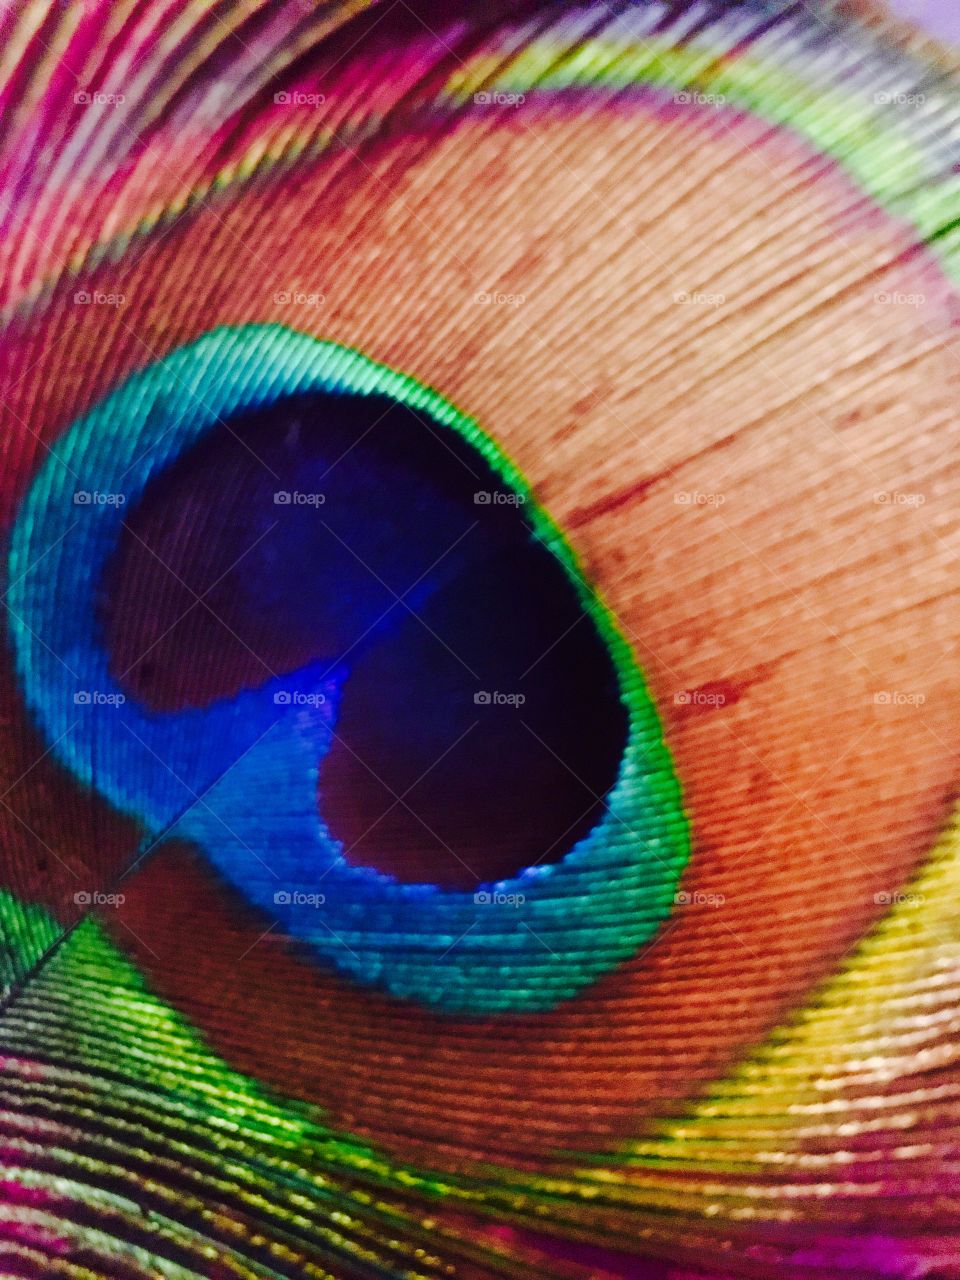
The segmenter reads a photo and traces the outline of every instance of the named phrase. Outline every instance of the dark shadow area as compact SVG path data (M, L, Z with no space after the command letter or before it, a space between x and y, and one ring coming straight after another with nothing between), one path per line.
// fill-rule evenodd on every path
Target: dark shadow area
M202 705L318 659L344 678L337 739L321 767L320 804L326 820L354 863L374 866L407 881L468 888L538 862L557 861L595 822L618 769L627 731L610 657L560 564L532 535L524 509L472 446L422 413L384 398L314 394L289 398L220 426L157 479L129 517L100 601L115 674L137 699L160 710Z

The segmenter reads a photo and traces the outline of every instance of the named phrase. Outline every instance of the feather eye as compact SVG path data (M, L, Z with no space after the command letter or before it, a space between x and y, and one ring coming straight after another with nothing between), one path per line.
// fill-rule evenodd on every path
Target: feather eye
M218 330L135 376L62 435L21 506L10 553L10 613L20 679L54 755L84 784L144 825L149 846L175 838L194 842L231 886L274 924L349 975L401 996L468 1013L551 1008L636 951L667 913L687 854L686 821L657 717L628 647L580 573L556 528L534 502L514 469L474 424L429 390L348 350L278 325ZM407 714L402 736L430 731L430 707L411 715L411 681L430 691L429 666L449 654L473 682L491 683L466 660L477 595L491 563L531 554L534 541L558 558L574 618L567 624L556 599L542 606L552 629L531 642L522 630L509 649L516 690L478 688L468 700L449 674L436 711L442 750L425 764L429 773L479 726L476 720L444 742L465 710L493 722L544 692L525 679L587 614L610 654L628 727L617 774L592 828L556 863L515 850L521 869L493 883L443 842L473 881L466 890L441 889L436 876L411 884L358 864L325 821L327 780L317 798L318 768L335 741L352 750L338 731L340 703L353 698L371 654L378 674L373 715ZM242 556L270 538L281 555L289 534L282 517L302 505L314 512L306 529L321 535L315 554L335 563L295 589L301 604L317 614L316 645L327 628L327 654L283 675L264 662L259 687L201 708L162 713L126 696L100 640L94 599L128 507L141 503L144 483L222 424L279 484L277 472L249 445L244 417L312 392L327 398L298 407L298 429L318 434L326 488L274 489L269 507L261 497L257 535ZM392 469L365 444L377 431L412 463L417 435L451 451L443 436L451 432L474 447L458 459L466 476ZM416 576L382 544L404 533L412 508L435 525L431 563ZM500 509L524 510L525 537L511 537L503 521L483 517ZM461 527L452 541L440 536L444 499L458 505ZM367 402L363 431L337 429L356 399ZM459 771L490 764L470 743L460 752ZM343 593L353 605L349 626L330 625ZM526 572L542 581L552 568L543 552ZM519 725L544 751L553 751L523 717ZM415 424L403 437L398 408L408 408ZM409 584L397 590L381 575L406 573ZM383 588L374 604L362 593L372 580ZM471 653L472 662L489 675L489 655ZM511 619L496 620L502 645ZM395 512L390 497L406 478ZM391 697L388 681L405 684Z
M0 776L4 1193L0 1200L0 1271L25 1276L653 1276L924 1276L955 1258L956 932L956 579L958 58L873 7L777 3L456 4L39 0L0 13L0 331L6 532Z

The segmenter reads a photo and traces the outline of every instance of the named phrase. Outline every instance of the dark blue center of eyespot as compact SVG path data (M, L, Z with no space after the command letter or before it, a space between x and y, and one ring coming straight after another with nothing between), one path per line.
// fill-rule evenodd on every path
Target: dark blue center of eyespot
M483 456L461 437L443 431L423 412L385 397L319 392L290 396L217 425L152 484L129 518L106 576L104 621L112 668L131 698L168 711L208 704L278 673L316 662L344 680L335 735L320 769L320 788L325 819L352 864L373 866L403 881L467 889L514 874L530 864L557 861L595 824L622 757L628 726L610 656L556 557L534 537L524 507Z

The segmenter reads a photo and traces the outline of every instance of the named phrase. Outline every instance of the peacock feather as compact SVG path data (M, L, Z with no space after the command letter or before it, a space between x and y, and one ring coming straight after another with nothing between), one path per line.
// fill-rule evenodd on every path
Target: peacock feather
M956 805L960 526L960 54L876 6L827 0L18 0L0 5L0 499L5 640L0 685L0 1276L98 1280L318 1280L644 1277L648 1280L943 1280L960 1275L960 833Z

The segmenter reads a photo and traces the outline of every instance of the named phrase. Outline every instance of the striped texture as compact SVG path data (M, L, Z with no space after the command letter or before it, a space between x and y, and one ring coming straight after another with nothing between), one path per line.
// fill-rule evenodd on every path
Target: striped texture
M957 1268L958 918L956 599L960 158L957 56L869 6L774 3L593 5L33 0L0 13L0 356L7 647L0 672L3 1176L0 1272L28 1276L570 1276L943 1277ZM374 908L359 894L356 964L327 940L310 909L296 917L242 851L275 866L340 793L320 762L360 676L331 677L327 710L287 715L303 754L294 771L284 744L243 765L235 712L314 655L284 594L283 563L301 565L281 523L249 516L243 467L176 434L223 382L255 386L267 407L289 390L262 346L222 335L252 335L380 370L490 464L569 584L617 674L616 696L641 745L618 764L634 799L624 836L614 789L592 795L616 839L596 881L582 874L576 841L543 854L547 933L534 898L495 918L470 888L390 881L398 901L456 902L457 923L391 918L387 958L362 950ZM387 461L373 463L384 501L355 511L355 543L416 576L413 545L440 515L412 504L403 533L363 542L392 512ZM122 713L63 701L80 678L80 628L127 700ZM425 551L423 583L439 598L475 566L472 534ZM425 751L447 692L426 688L421 704L397 702L397 755ZM141 457L130 386L154 385L163 457ZM120 717L169 726L144 751L113 755ZM377 433L349 461L330 459L326 503L365 460ZM522 856L509 872L475 876L484 892L522 892ZM123 495L125 510L63 509L75 492ZM445 788L462 809L484 781L465 766ZM228 797L177 807L172 776ZM565 978L548 999L513 957ZM535 608L532 596L502 603L502 630ZM304 861L282 891L322 891ZM168 372L196 357L189 387ZM397 629L400 670L416 646ZM92 531L111 516L112 552Z

